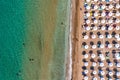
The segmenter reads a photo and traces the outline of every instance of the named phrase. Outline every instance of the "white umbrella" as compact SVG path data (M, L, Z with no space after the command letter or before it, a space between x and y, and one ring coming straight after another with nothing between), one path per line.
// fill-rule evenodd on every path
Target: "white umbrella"
M107 22L109 22L109 24L113 23L113 20L111 19Z
M106 15L105 12L102 12L101 16L104 17Z
M90 2L90 0L85 0L88 2Z
M118 48L120 47L120 44L115 44L115 47Z
M100 61L99 66L103 67L104 65L105 64L101 62Z
M94 0L96 2L99 0Z
M85 75L84 80L88 80L88 76L86 76Z
M120 76L120 72L116 72L116 75L119 76Z
M116 66L119 67L120 67L120 63L117 63Z
M101 30L105 30L105 26L103 26L102 25Z
M105 9L107 7L104 5L102 5L102 9Z
M96 13L95 11L94 16L97 17L98 15L97 11Z
M84 66L88 66L88 62L84 62Z
M104 48L104 44L102 44L101 43L100 48Z
M90 6L86 6L86 9L89 10L90 10Z
M88 54L86 54L85 53L84 58L88 58Z
M92 66L95 66L98 65L94 62L93 61Z
M88 70L84 70L84 73L87 74L88 72Z
M102 39L105 37L103 35L99 35L99 38Z
M97 78L95 77L91 80L97 80Z
M116 26L116 30L120 30L120 26Z
M116 6L117 10L118 9L120 8L119 2Z
M116 13L116 16L120 16L120 14L118 10Z
M107 73L111 76L113 75L113 72L112 73L111 71Z
M109 6L109 9L112 9L113 7L113 5L111 3Z
M97 71L93 71L93 74L97 74Z
M86 23L89 24L90 22L90 20L86 20Z
M96 20L94 20L94 24L97 24L99 22Z
M91 37L93 38L91 39L95 39L96 37L97 36L93 34Z
M113 27L111 26L109 26L108 30L113 30Z
M90 13L86 13L86 16L89 17L90 15Z
M120 38L117 38L117 41L120 41Z
M107 34L109 35L107 36L109 39L113 37L112 36L111 34Z
M101 0L104 2L106 0Z
M91 57L94 58L97 56L95 54L91 54Z
M93 29L95 32L97 29L96 25Z
M109 62L111 63L107 64L111 67L113 66L113 63Z
M105 80L103 77L99 80Z
M90 29L89 25L88 27L87 25L86 30L88 30L89 32Z
M90 47L87 45L84 46L86 50L87 49Z
M104 24L105 22L104 18L102 21L101 19L101 23Z
M96 4L94 7L95 11L98 7Z
M112 44L108 44L108 48L112 48Z
M116 19L116 23L119 23L120 21L119 19Z
M93 45L92 48L94 49L98 46L95 45Z
M114 14L111 12L110 11L109 16L112 16Z
M104 71L100 71L100 74L103 75L106 73Z
M85 34L84 39L88 39L88 36L86 35Z
M116 33L115 38L119 38L119 34L117 34Z
M112 78L108 78L108 80L114 80Z

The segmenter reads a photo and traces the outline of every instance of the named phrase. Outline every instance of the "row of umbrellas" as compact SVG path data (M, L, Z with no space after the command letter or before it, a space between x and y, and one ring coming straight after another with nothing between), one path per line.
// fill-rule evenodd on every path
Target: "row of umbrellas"
M90 26L86 25L83 26L84 30L88 31L93 30L91 31L102 30L102 31L107 30L107 31L110 30L108 31L115 30L117 31L120 30L120 26L119 26L115 24L111 26L107 24L104 26L103 25L95 26L94 24Z

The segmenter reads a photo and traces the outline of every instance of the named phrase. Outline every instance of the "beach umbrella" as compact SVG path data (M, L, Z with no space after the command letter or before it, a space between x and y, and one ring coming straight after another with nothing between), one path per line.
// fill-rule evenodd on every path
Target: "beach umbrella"
M116 66L119 67L120 67L120 63L116 63Z
M87 34L86 36L85 34L84 39L88 39L89 38Z
M94 70L92 73L95 75L96 73L97 75L97 71Z
M90 0L86 0L86 2L90 2Z
M120 16L120 12L118 10L116 13L116 16Z
M90 22L90 20L86 20L86 23L89 24Z
M92 47L94 50L97 46L96 45L92 45Z
M87 25L86 30L89 31L90 29L89 25L88 27Z
M113 5L111 3L109 6L109 9L112 9L113 7Z
M108 22L109 24L113 23L113 20L111 18Z
M115 34L115 38L119 38L120 36L119 34Z
M96 31L97 29L96 25L94 28L93 26L93 30Z
M92 80L99 80L95 77L93 77Z
M115 44L115 48L119 48L120 46L120 44Z
M111 39L112 37L111 33L110 35L109 33L107 36L108 39Z
M102 39L104 38L104 35L99 35L99 38Z
M84 48L87 49L90 47L87 45L85 45Z
M107 15L112 16L114 14L111 12Z
M105 19L102 19L101 22L103 25L105 23Z
M101 43L100 48L104 48L104 44L102 44Z
M120 26L116 26L116 30L120 30Z
M92 65L93 66L95 67L97 64L96 62L93 62Z
M88 70L84 70L84 73L87 74L88 72Z
M88 54L86 54L85 53L84 58L88 58Z
M111 62L107 64L111 67L113 66L113 63Z
M89 12L85 14L87 15L85 16L90 17L90 13Z
M94 9L95 11L98 7L96 4L94 7Z
M91 58L95 58L97 56L95 54L91 54Z
M105 30L105 26L103 26L102 25L101 30Z
M110 26L109 25L108 30L113 30L113 28L114 27Z
M88 66L90 64L88 62L84 62L84 66Z
M88 80L88 76L86 76L85 75L84 80Z
M116 6L117 9L120 9L120 3L117 3Z
M94 2L97 2L99 0L94 0Z
M96 35L94 34L90 36L92 37L90 38L95 39L96 37Z
M95 11L94 16L97 17L98 15L97 11L96 13Z
M102 12L101 16L104 17L106 15L105 12ZM105 23L105 21L101 22L104 23Z
M110 71L107 73L111 76L114 74L112 73L114 72Z
M90 10L90 6L88 4L86 7L87 10Z
M102 70L99 71L101 75L104 75L106 73Z
M103 61L102 63L101 61L99 64L100 67L103 67L104 65Z
M112 48L112 44L108 44L108 48Z
M104 9L107 7L104 5L101 6L103 10Z
M116 23L119 23L120 21L119 19L116 19Z

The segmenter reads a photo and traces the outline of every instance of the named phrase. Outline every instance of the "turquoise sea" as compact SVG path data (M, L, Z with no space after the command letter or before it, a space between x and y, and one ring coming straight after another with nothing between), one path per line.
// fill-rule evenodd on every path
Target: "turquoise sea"
M24 9L25 9L23 5L24 5L24 2L21 0L0 0L0 80L21 80L21 76L20 78L19 75L22 70L22 60L21 60L22 58L24 46L23 45L24 41L25 27L24 22L25 24Z
M69 24L70 4L70 0L0 0L0 80L65 80L66 62L66 58L68 51L68 46Z

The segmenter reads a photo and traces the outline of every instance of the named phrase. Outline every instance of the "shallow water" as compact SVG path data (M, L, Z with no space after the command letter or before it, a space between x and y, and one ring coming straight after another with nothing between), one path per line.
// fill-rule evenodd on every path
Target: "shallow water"
M21 0L17 0L13 2L10 0L6 1L2 0L0 2L0 7L2 4L1 10L3 7L3 11L0 14L0 55L0 63L1 61L0 68L0 79L3 80L65 80L65 60L68 50L68 44L69 24L69 18L70 0L26 0L22 3Z

